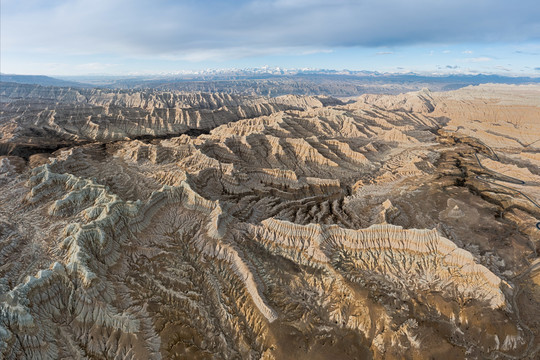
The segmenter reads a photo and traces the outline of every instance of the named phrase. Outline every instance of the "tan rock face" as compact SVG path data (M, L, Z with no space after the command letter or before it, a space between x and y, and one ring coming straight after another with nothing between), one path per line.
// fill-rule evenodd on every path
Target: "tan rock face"
M3 134L0 140L0 146L7 148L3 151L18 154L14 148L10 150L9 146L53 147L58 144L74 144L78 142L123 140L146 136L164 136L177 134L193 130L207 131L217 126L242 119L268 115L278 111L322 107L321 101L314 97L282 96L277 98L243 97L224 94L184 94L148 91L138 92L131 91L89 90L47 87L9 83L4 83L0 92L2 107L0 129Z
M538 87L483 86L446 93L421 92L394 96L364 96L348 104L315 97L288 96L273 98L158 92L119 92L10 85L2 88L1 150L12 155L27 145L25 157L0 156L0 353L2 358L192 358L196 359L429 358L535 358L540 329L538 277L540 174L534 134L537 129ZM206 134L179 134L191 129L205 130ZM141 135L168 135L153 140Z

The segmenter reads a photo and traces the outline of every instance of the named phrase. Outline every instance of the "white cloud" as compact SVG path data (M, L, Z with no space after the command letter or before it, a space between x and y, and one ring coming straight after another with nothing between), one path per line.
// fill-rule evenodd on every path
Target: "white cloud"
M418 0L382 0L374 2L347 0L324 1L320 0L210 0L203 1L143 0L61 0L38 2L34 0L3 0L1 16L1 40L2 52L44 53L65 55L76 54L113 54L122 56L163 55L200 59L228 56L235 58L251 56L255 54L273 54L273 49L287 49L290 53L357 46L370 47L447 43L503 41L509 42L540 38L537 15L540 8L538 0L525 0L515 3L501 1L500 6L492 6L487 1L472 2L465 0L446 2ZM455 19L460 19L461 26L456 27Z
M120 66L119 64L102 63L98 62L94 62L90 63L86 63L75 65L76 69L86 72L91 72L108 70L108 69Z
M477 63L480 62L488 62L493 60L492 58L488 57L474 57L476 58L471 58L465 59L469 62Z
M499 66L495 66L496 69L506 71L506 72L510 72L513 71L509 68L507 68L503 66L497 65Z

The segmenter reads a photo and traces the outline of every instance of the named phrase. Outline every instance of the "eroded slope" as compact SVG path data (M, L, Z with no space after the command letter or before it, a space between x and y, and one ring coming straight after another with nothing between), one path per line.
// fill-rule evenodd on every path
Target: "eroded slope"
M537 129L537 88L485 87L438 94L425 91L393 97L365 96L350 104L324 103L315 98L238 99L207 95L174 95L158 92L143 99L131 93L112 94L90 89L92 106L140 109L162 107L173 109L196 106L199 111L223 111L223 125L212 123L207 134L109 142L107 136L86 139L100 141L27 158L2 157L0 162L0 351L5 358L244 358L248 359L323 358L534 358L539 352L538 258L540 217L536 144L529 139ZM53 89L52 101L73 108L73 90ZM239 107L262 103L267 112L238 116ZM506 131L483 131L490 121L494 128L513 125L516 141L509 143ZM4 134L24 134L26 121L7 116L20 130ZM33 97L43 100L43 94L23 93L24 102ZM72 124L62 115L53 120L55 124ZM147 123L152 132L160 131L159 121ZM496 106L515 108L497 113ZM136 128L142 123L129 115ZM94 134L106 134L100 126Z

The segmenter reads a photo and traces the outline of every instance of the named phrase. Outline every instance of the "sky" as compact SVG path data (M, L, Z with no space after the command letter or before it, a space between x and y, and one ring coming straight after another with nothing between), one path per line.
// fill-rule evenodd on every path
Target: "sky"
M540 76L540 0L241 0L0 0L0 72L14 74L71 75L130 75L170 73L210 69L254 68L263 67L365 70L385 72L415 72L433 74L461 73L466 74L484 73L489 74Z

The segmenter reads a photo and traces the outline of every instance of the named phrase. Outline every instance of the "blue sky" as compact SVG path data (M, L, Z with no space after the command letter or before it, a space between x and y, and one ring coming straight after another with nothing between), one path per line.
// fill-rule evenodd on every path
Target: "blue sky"
M487 73L540 76L540 0L494 0L334 0L330 1L314 0L156 0L150 1L116 0L1 0L1 55L0 71L5 73L60 75L164 73L212 68L244 68L265 66L288 68L311 68L365 70L388 72L463 73Z

